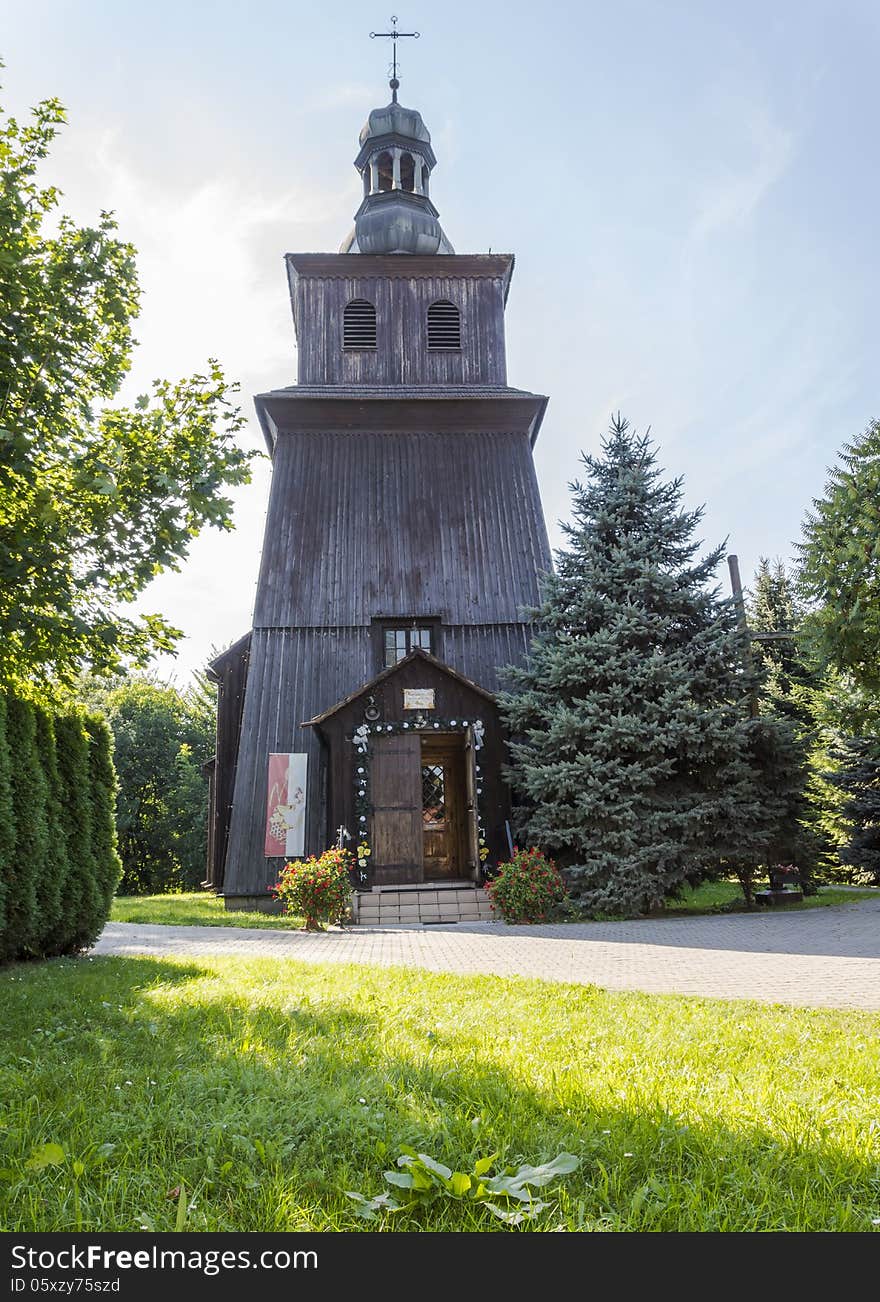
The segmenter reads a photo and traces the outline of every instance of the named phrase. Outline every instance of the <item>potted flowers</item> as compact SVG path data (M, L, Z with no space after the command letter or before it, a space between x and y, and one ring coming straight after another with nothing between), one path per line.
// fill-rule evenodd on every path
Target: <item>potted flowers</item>
M311 856L306 860L291 861L282 869L273 892L282 903L285 913L304 917L306 930L322 930L328 924L342 922L349 913L351 905L351 871L355 864L351 852L338 848L327 849L319 858Z

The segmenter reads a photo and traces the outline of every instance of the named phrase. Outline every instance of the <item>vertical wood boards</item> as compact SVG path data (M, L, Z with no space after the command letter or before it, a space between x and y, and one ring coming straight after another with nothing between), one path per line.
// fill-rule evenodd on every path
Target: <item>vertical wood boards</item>
M512 260L507 257L405 258L403 262L352 255L309 260L288 255L288 265L302 269L292 274L292 301L298 341L298 383L383 385L436 384L506 384L504 305ZM343 349L343 315L346 304L356 298L376 305L377 345L375 349ZM452 350L427 348L427 312L431 303L442 300L454 303L461 313L461 348Z
M479 866L479 837L477 791L477 752L473 725L467 728L465 743L465 756L466 811L465 828L465 861L470 873L475 873Z
M333 840L336 826L355 830L353 729L364 720L364 701L356 701L315 727L302 727L370 681L379 670L373 622L414 617L436 620L437 656L472 681L470 686L435 668L408 665L378 692L382 716L403 724L399 685L437 689L437 716L485 720L484 748L460 751L465 771L452 781L465 807L479 799L491 854L506 853L504 822L511 808L500 770L507 756L494 702L472 684L493 692L499 685L499 667L524 661L529 635L526 610L539 602L539 576L552 565L531 450L546 398L506 388L504 308L513 262L509 255L435 256L287 255L298 347L298 385L259 396L257 411L274 452L274 469L249 655L239 666L237 710L222 703L217 762L214 877L228 895L259 895L276 880L279 863L262 855L269 753L306 753L310 795L306 818L306 853L319 853ZM378 759L380 799L375 815L379 871L411 873L414 856L422 863L421 768L411 737ZM376 348L343 348L343 310L351 298L376 304ZM428 348L427 308L438 299L454 303L461 314L461 348ZM476 867L475 829L457 814L458 861ZM227 836L221 820L223 805L231 806ZM410 803L394 807L395 786Z
M438 614L450 625L522 622L522 608L538 602L538 575L551 569L551 558L528 437L524 432L370 432L284 434L278 441L254 619L255 627L366 626L372 618L397 614Z
M224 890L233 894L262 894L276 878L279 863L263 859L263 819L267 794L265 757L272 751L306 751L314 793L326 779L326 805L310 800L306 826L306 853L319 853L330 843L332 831L341 824L355 829L353 751L350 735L363 720L364 700L357 700L321 727L328 744L324 748L315 729L300 726L369 680L383 667L375 658L370 628L333 630L313 629L259 629L254 631L230 825ZM402 687L435 687L438 717L483 718L487 725L485 744L475 759L482 769L487 836L493 855L506 853L504 820L509 817L509 797L500 776L500 767L507 759L493 703L444 677L406 665L391 684L387 683L375 694L384 719L404 718ZM527 624L447 627L443 631L442 660L491 693L499 688L499 666L523 663L530 633Z
M379 724L407 722L412 728L415 712L403 709L404 691L415 688L434 689L435 710L424 714L425 726L418 731L428 756L435 741L440 747L453 746L459 751L465 772L458 775L459 789L466 805L459 819L459 835L464 839L459 858L459 877L475 876L479 860L476 834L477 808L466 809L468 804L477 805L476 788L482 789L479 804L491 857L507 857L505 822L510 816L510 799L500 771L507 758L505 741L494 699L417 654L400 664L378 683L372 682L318 724L329 756L329 827L345 826L352 830L358 826L355 793L356 780L361 780L360 769L369 774L370 800L375 803L372 787L372 755L366 760L356 752L351 740L355 729L363 723L366 694L372 697L379 715ZM471 724L479 718L483 724L483 746L476 750ZM438 720L456 721L456 731L447 733L433 726ZM385 740L380 734L368 737L371 751Z
M377 738L372 761L372 864L374 880L377 884L420 882L424 879L423 863L421 776L421 738L417 735L399 735Z
M223 889L225 865L233 801L237 761L248 671L251 634L247 634L214 660L209 668L209 677L218 684L217 726L215 761L209 796L209 838L206 882L217 890Z

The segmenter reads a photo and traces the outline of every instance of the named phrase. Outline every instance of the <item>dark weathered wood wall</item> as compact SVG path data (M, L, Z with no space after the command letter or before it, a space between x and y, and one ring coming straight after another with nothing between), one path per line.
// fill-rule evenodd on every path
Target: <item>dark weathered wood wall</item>
M218 686L217 726L215 762L211 786L209 853L206 878L208 884L218 891L224 886L224 869L233 801L237 760L248 671L251 635L247 634L213 662L209 673Z
M522 662L529 642L523 609L538 600L538 576L552 565L531 451L546 399L506 387L503 312L513 259L509 255L375 258L358 255L288 255L298 343L300 385L260 396L257 408L275 461L256 604L223 888L228 894L259 895L276 879L278 864L263 857L268 754L303 751L309 756L306 852L321 852L341 821L350 826L351 775L343 776L335 750L329 772L316 729L301 726L370 680L379 669L370 622L378 618L425 616L440 620L437 656L490 692L498 687L498 666ZM377 304L379 348L370 357L343 352L342 313L349 297L368 297ZM462 350L427 351L426 307L437 298L449 298L462 309ZM494 855L506 851L502 816L508 798L498 777L485 793ZM496 773L505 756L495 734L485 758Z
M288 255L293 307L298 343L298 380L300 384L506 384L504 303L512 259L505 255L481 257L370 257L355 255L319 258ZM346 350L342 347L343 311L351 299L365 299L375 305L377 316L377 346L375 350ZM427 309L436 300L451 300L461 313L461 348L457 350L429 350L427 344Z
M371 690L383 723L414 719L414 711L403 711L403 689L408 688L434 688L435 710L426 713L429 723L424 735L438 735L433 728L432 719L482 721L485 727L483 748L476 754L483 793L479 803L484 816L487 843L492 861L506 856L508 849L505 821L510 815L509 794L501 778L501 767L508 757L496 706L484 696L423 660L416 658L407 662ZM358 827L355 805L355 773L359 760L351 739L354 730L364 722L364 700L357 698L322 722L320 729L327 742L326 752L329 757L327 796L331 827L344 825L354 833Z
M374 617L418 613L438 615L449 624L516 623L537 594L537 574L550 568L550 554L528 438L524 432L382 433L372 430L355 433L312 433L283 435L278 442L254 620L257 627L361 626ZM475 402L472 421L479 424L479 403Z
M324 772L325 752L314 729L300 726L372 678L381 666L375 662L370 627L345 629L258 629L254 631L227 857L224 891L234 894L261 894L276 880L278 864L263 857L268 755L272 752L305 752L308 756L309 797L306 829L307 853L320 853L340 821L353 825L340 815L340 771ZM512 625L460 626L443 629L443 660L490 692L499 688L498 666L522 662L528 646L529 628L521 623ZM455 702L454 709L461 712L464 702Z

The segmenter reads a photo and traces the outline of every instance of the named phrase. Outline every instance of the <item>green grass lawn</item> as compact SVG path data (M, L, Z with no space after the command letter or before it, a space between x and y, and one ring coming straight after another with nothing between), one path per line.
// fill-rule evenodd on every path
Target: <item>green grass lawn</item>
M252 911L226 911L223 899L207 892L188 893L139 896L116 896L111 905L111 921L158 924L241 927L291 930L302 928L303 919Z
M291 930L303 927L303 919L256 912L226 912L222 898L203 892L180 894L114 898L111 911L111 921L182 925L202 925ZM665 912L674 914L681 912L695 914L716 912L742 901L742 893L738 883L722 881L704 884L694 889L688 889L680 901L671 902ZM880 894L877 890L860 892L838 890L832 887L822 887L819 895L795 904L785 905L785 909L817 908L827 905L846 903Z
M716 881L704 883L695 888L687 888L680 900L669 902L665 912L672 913L680 912L701 914L724 910L729 912L730 906L740 906L745 911L745 904L741 888L736 881ZM829 886L819 887L818 894L793 903L770 907L801 910L843 904L880 895L876 888L857 891Z
M0 1129L0 1222L7 1231L167 1231L182 1223L191 1230L252 1231L391 1229L508 1231L481 1204L442 1196L429 1207L359 1221L345 1190L375 1196L404 1144L462 1171L497 1152L496 1166L543 1162L564 1151L579 1157L580 1167L545 1190L549 1206L531 1226L534 1230L685 1231L863 1231L880 1225L880 1015L621 993L527 980L235 959L186 961L105 957L19 965L0 972L4 1017L0 1062L4 1101Z

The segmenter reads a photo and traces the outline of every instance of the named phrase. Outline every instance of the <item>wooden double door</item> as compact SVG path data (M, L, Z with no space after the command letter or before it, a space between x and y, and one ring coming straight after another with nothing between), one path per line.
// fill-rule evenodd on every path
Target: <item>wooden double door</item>
M372 817L372 865L374 882L380 885L473 877L477 866L476 816L474 806L474 758L472 737L465 733L426 735L416 733L399 733L377 739L373 753L371 777Z

